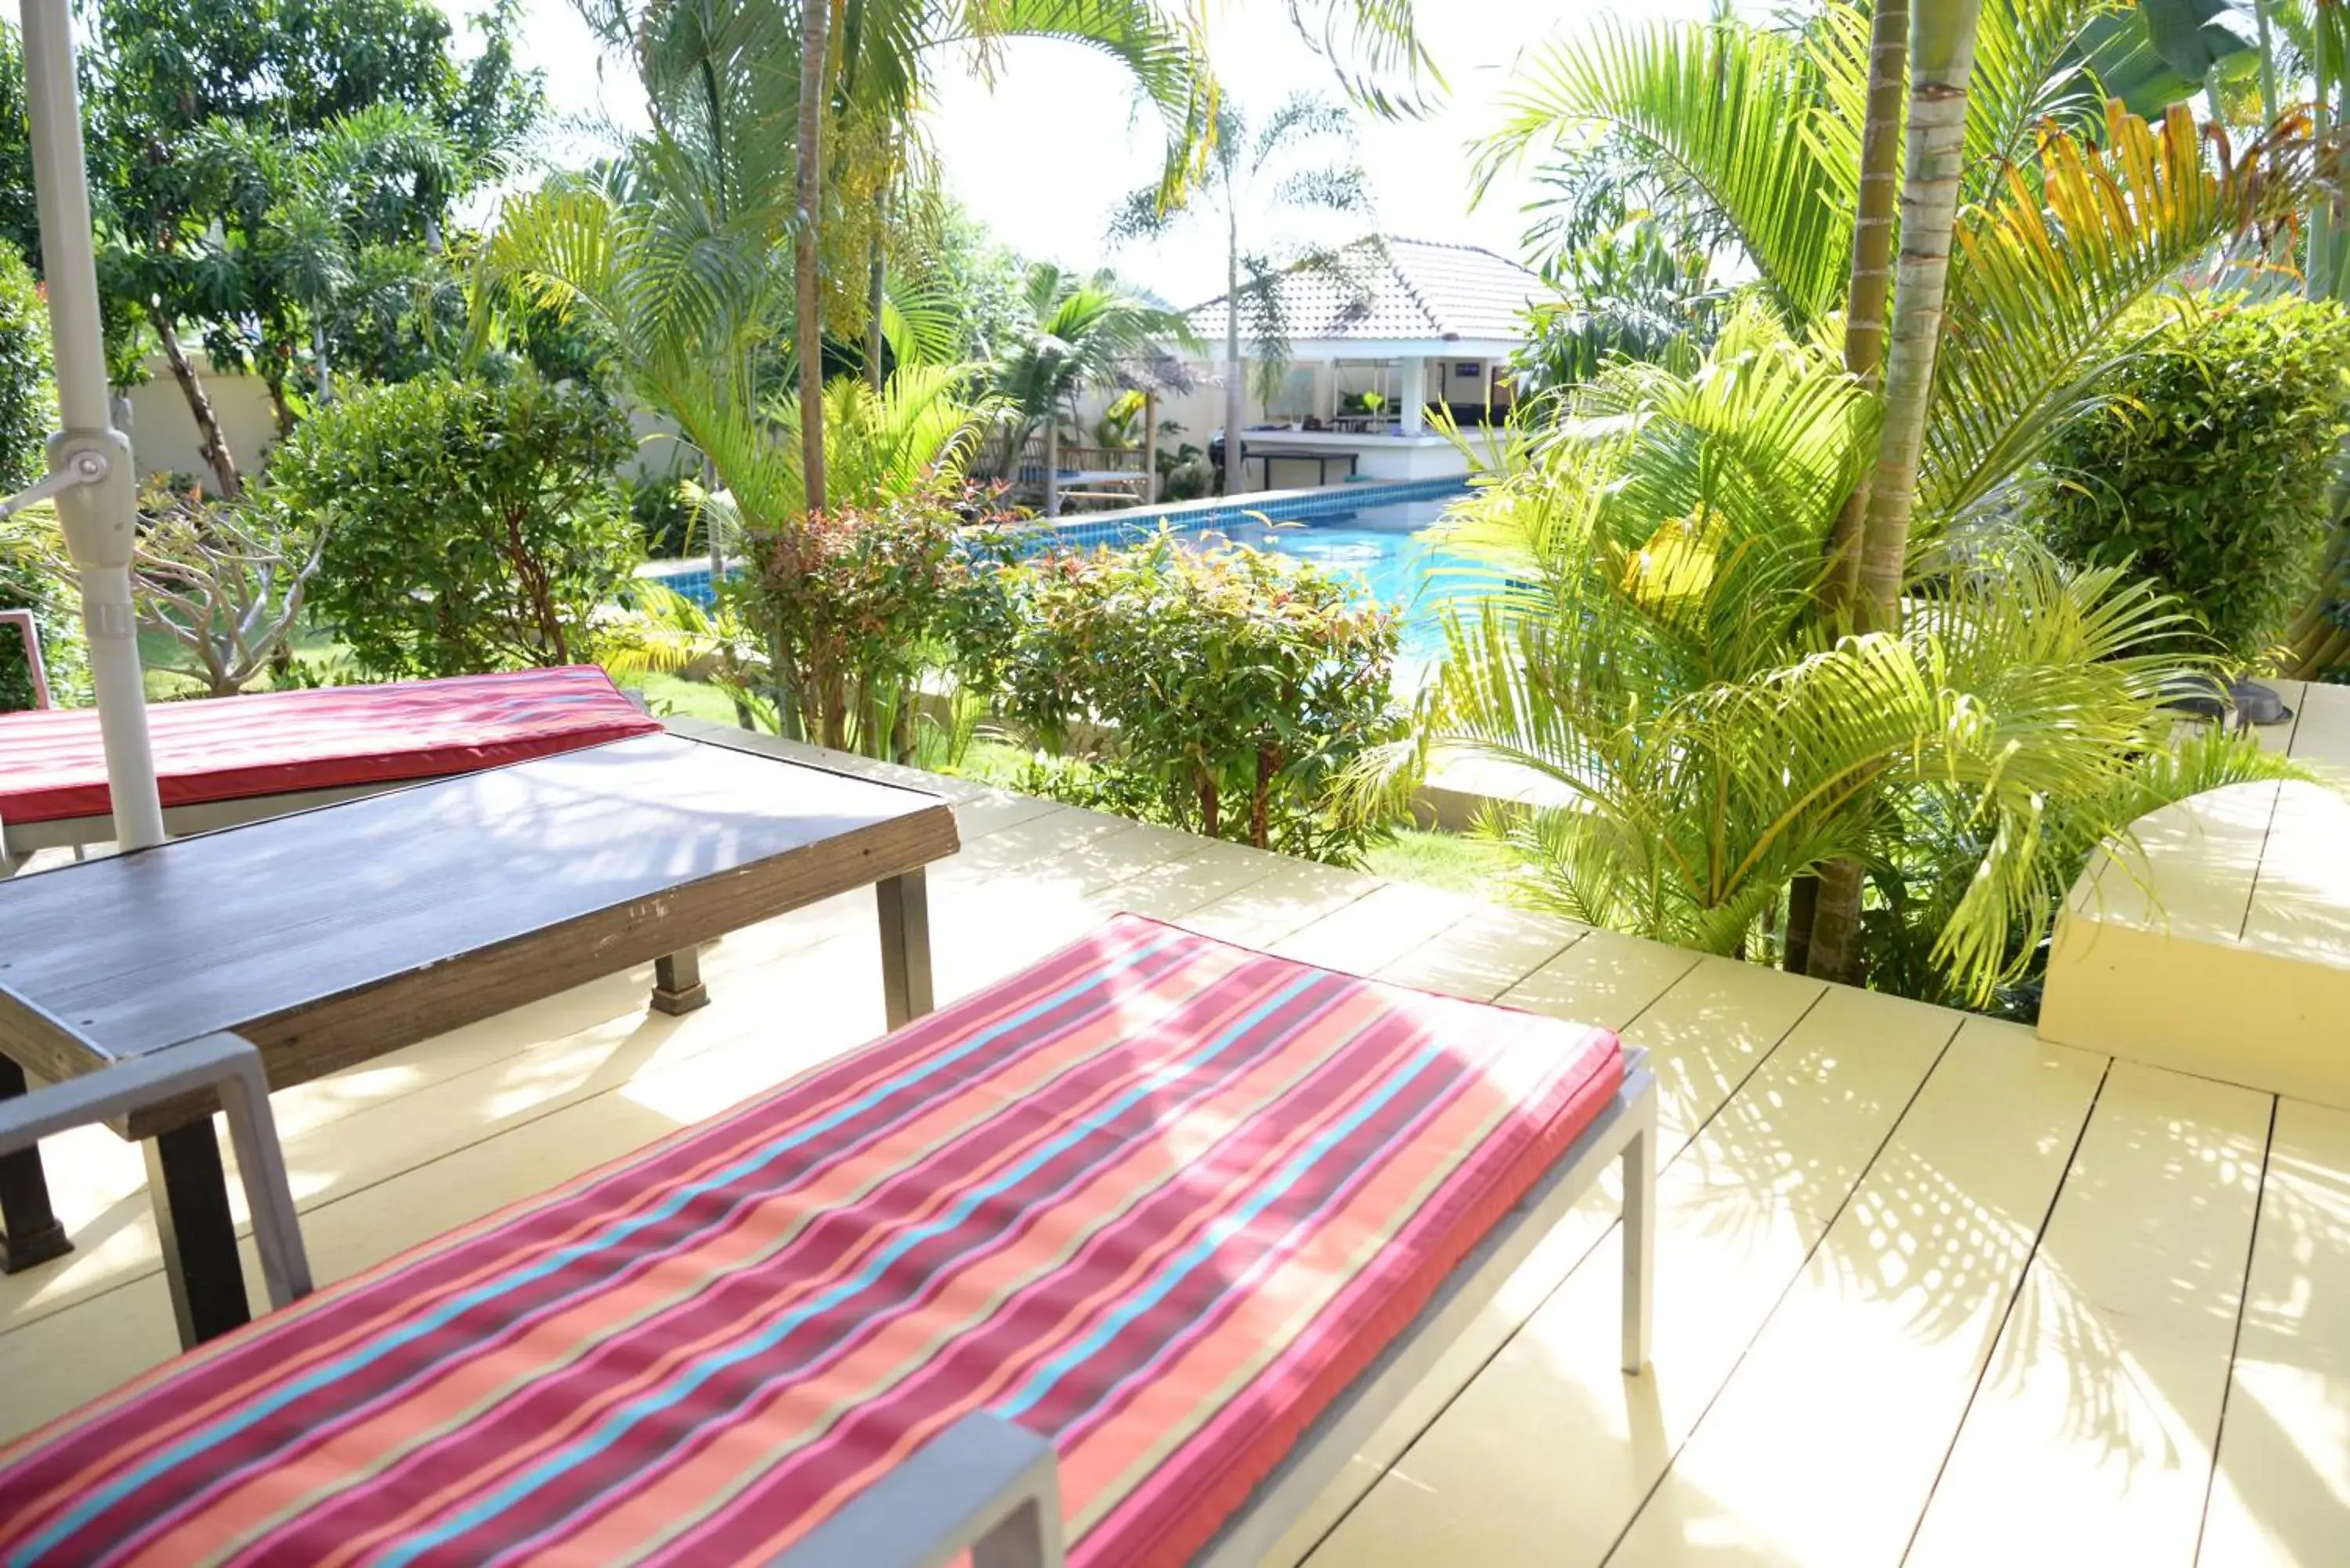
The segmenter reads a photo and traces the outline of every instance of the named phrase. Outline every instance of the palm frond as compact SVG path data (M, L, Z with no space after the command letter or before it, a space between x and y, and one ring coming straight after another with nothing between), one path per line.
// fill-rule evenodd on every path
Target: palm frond
M2310 194L2314 163L2305 121L2294 115L2233 158L2223 139L2204 136L2185 107L2175 107L2158 128L2112 105L2102 146L2054 131L2041 139L2035 180L2012 170L1998 196L1961 220L1938 363L1919 499L1931 515L1962 516L2022 472L2047 432L2094 398L2102 368L2129 348L2114 332L2131 308L2212 256L2226 240L2287 223Z
M1829 29L1832 48L1815 47L1810 39L1735 23L1633 26L1610 22L1577 41L1550 45L1530 56L1503 99L1504 125L1480 146L1477 180L1481 190L1505 166L1607 129L1619 132L1716 211L1798 329L1834 308L1842 288L1850 243L1850 169L1833 163L1809 129L1828 106L1831 73L1823 63L1849 50L1849 23Z

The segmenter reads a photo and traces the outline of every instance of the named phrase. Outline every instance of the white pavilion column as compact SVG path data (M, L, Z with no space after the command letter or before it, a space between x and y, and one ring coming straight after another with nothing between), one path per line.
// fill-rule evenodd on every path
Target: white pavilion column
M1401 360L1399 396L1400 400L1401 433L1406 436L1419 436L1425 431L1424 411L1426 401L1426 359L1420 357L1407 357Z

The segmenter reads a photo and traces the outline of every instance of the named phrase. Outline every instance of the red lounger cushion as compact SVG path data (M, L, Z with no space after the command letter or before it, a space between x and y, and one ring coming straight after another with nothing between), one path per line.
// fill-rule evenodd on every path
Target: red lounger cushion
M660 723L637 709L597 666L576 666L372 686L274 691L150 706L150 724L162 803L168 806L448 776L658 731ZM25 824L103 815L110 811L97 712L89 709L35 711L0 715L0 822Z
M1622 1080L1619 1045L1604 1031L1357 981L1124 916L1035 967L728 1114L271 1315L0 1452L0 1559L12 1563L732 1563L766 1560L966 1411L984 1407L1054 1440L1076 1563L1119 1568L1188 1559L1609 1101Z

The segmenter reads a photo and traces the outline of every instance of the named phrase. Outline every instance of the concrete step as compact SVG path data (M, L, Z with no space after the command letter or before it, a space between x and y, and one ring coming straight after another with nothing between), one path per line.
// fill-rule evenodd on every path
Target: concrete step
M2350 797L2324 784L2294 782L2232 785L2163 809L2135 825L2136 847L2116 846L2098 857L2075 887L2057 926L2039 1027L2043 1039L2333 1106L2350 1106ZM2293 686L2285 695L2298 709L2294 722L2262 740L2324 771L2350 765L2350 689Z

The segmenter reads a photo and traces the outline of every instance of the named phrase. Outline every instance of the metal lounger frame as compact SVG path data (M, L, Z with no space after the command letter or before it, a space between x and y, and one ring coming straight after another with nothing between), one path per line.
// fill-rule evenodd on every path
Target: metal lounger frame
M1509 1278L1592 1187L1610 1161L1621 1161L1624 1180L1623 1367L1637 1376L1648 1362L1656 1215L1657 1091L1643 1052L1628 1051L1623 1085L1615 1098L1535 1187L1450 1275L1417 1317L1306 1432L1292 1452L1193 1561L1193 1568L1255 1568L1499 1293ZM1054 1452L1048 1440L983 1411L965 1416L777 1558L773 1568L941 1568L968 1549L974 1568L1061 1568L1065 1559Z
M34 1147L39 1139L80 1126L92 1125L203 1089L215 1092L225 1112L270 1303L279 1308L311 1292L312 1282L259 1051L235 1033L210 1034L0 1102L0 1155Z
M1619 1092L1547 1173L1453 1271L1413 1321L1327 1410L1196 1559L1193 1568L1254 1568L1595 1183L1610 1162L1621 1162L1624 1197L1622 1367L1637 1376L1648 1365L1656 1214L1657 1106L1655 1083L1643 1052L1627 1051ZM1065 1553L1054 1451L1046 1439L983 1411L964 1417L775 1560L775 1568L941 1568L968 1549L974 1568L1062 1568ZM243 1038L222 1033L0 1103L0 1154L33 1146L39 1138L203 1088L215 1090L227 1115L271 1303L281 1307L311 1291L311 1279L257 1051Z

